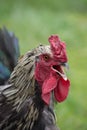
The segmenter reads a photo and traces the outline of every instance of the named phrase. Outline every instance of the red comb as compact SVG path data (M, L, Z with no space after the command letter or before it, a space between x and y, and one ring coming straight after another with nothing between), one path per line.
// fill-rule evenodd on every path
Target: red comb
M61 41L59 37L56 35L51 35L48 40L50 43L51 48L54 58L58 58L57 59L61 61L59 62L67 62L66 48L66 47L65 43Z

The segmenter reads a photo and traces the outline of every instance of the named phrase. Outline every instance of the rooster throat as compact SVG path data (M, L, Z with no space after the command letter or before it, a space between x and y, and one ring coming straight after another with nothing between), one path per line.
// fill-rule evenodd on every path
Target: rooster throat
M67 79L67 77L64 70L65 68L65 67L61 65L62 66L55 66L57 65L51 67L53 71L54 71L66 81Z

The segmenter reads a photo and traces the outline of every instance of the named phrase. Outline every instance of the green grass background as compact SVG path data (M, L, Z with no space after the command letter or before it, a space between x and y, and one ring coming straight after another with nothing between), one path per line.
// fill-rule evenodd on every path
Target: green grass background
M57 123L61 130L87 130L87 0L35 0L14 0L16 1L10 0L0 0L0 27L5 26L10 30L14 32L19 39L20 44L21 54L23 54L30 49L35 48L40 43L44 44L48 44L48 37L52 34L58 34L62 40L66 42L67 46L67 53L68 53L70 69L68 73L68 77L70 78L71 82L71 87L70 92L68 98L65 102L55 105L55 110L57 119Z

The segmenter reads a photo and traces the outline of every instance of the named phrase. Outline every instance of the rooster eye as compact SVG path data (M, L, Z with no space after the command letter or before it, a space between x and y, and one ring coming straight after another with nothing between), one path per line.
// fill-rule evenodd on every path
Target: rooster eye
M44 60L47 61L48 61L50 57L48 55L44 55Z

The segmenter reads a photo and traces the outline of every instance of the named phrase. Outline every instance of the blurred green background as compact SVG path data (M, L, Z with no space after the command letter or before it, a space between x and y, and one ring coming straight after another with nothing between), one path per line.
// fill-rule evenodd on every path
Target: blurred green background
M13 31L19 39L21 51L21 54L23 54L27 51L32 48L35 48L39 43L48 44L48 37L52 34L58 34L62 40L66 42L67 46L67 53L68 53L70 69L68 73L68 77L70 78L71 82L71 87L69 95L66 101L57 105L55 105L55 110L57 118L57 123L61 130L87 130L87 0L35 0L4 0L0 0L0 27L5 26L11 31Z

